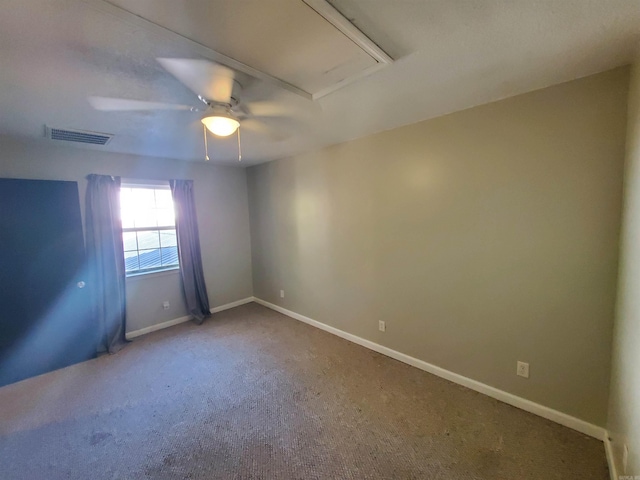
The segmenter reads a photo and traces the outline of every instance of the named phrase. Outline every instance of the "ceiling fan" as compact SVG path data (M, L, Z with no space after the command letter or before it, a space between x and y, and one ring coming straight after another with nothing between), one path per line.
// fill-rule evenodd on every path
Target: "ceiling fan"
M173 58L158 58L159 63L170 73L197 95L204 106L200 107L117 98L93 96L88 99L93 108L100 111L134 111L165 110L203 112L202 120L205 144L205 157L208 161L206 130L219 137L227 137L238 131L238 153L241 160L239 128L242 122L243 127L269 136L277 140L285 139L281 132L275 130L259 118L290 116L292 112L282 105L275 101L242 102L240 98L242 87L236 79L235 71L223 65L206 60Z

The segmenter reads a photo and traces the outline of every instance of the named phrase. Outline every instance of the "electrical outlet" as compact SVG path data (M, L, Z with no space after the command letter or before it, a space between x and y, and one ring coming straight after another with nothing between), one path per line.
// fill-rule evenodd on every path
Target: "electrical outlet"
M386 326L385 321L379 321L379 331L385 332L386 330Z
M625 474L627 473L628 457L628 446L625 444L623 448L622 467L622 473Z
M285 296L284 290L280 290L280 298L284 298Z
M529 378L529 363L518 361L517 364L517 375L525 378Z
M170 308L170 304L169 301L164 301L163 304L163 308L164 310L168 310Z

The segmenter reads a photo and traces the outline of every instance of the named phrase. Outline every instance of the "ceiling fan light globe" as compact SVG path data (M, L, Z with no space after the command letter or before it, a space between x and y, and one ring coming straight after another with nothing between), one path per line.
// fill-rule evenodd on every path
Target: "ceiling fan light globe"
M224 137L233 134L239 126L238 120L225 116L213 115L205 117L201 120L207 129L214 135Z

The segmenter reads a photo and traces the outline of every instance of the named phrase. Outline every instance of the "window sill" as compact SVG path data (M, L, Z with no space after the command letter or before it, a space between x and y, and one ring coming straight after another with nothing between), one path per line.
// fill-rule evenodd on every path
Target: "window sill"
M168 269L156 270L147 272L133 273L125 275L128 282L129 280L136 281L143 278L152 278L169 275L173 275L179 273L180 270L179 267L166 268Z

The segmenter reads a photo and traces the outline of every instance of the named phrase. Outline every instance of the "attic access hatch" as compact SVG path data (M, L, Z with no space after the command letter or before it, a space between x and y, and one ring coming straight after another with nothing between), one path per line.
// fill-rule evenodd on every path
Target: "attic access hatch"
M198 47L198 53L257 78L275 81L285 88L313 99L320 98L391 63L392 59L325 0L244 0L240 1L216 0L193 2L169 0L142 1L138 0L84 0L95 5L109 6L110 13L159 33L171 34L178 40L186 40Z

